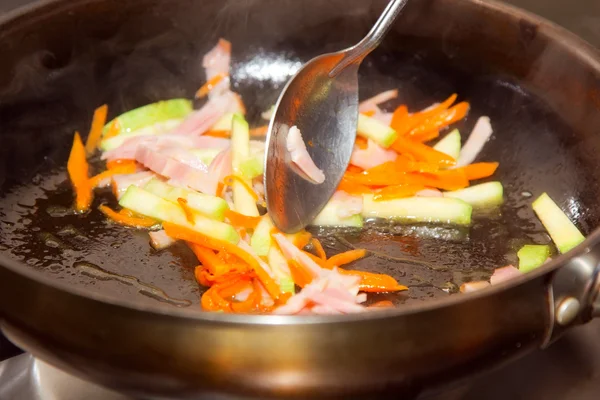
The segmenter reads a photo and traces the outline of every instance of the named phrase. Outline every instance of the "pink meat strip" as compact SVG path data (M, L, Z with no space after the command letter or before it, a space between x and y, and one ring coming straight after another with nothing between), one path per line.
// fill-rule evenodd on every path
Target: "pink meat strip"
M522 275L522 272L510 264L509 266L507 266L495 269L493 274L490 279L491 285L496 285L505 282Z
M398 90L394 89L395 90L390 90L382 92L364 101L359 104L359 112L367 112L374 111L376 112L380 111L378 105L398 97Z
M184 135L200 136L209 130L221 117L227 113L235 113L241 111L241 105L239 97L236 93L227 90L223 92L219 92L212 96L210 96L208 101L199 109L194 111L188 115L180 125L175 128L172 132L177 134Z
M149 232L150 240L151 245L154 249L159 250L166 248L170 246L176 242L176 240L166 234L165 230L160 230L158 231L153 231Z
M102 154L102 160L128 159L133 160L137 151L138 146L143 144L154 145L162 147L179 147L187 149L198 148L218 148L222 149L227 148L230 144L230 140L225 138L218 138L209 136L203 137L198 137L170 134L165 134L161 135L146 135L133 137L127 140L119 147Z
M230 70L231 54L231 43L228 41L220 38L218 42L203 58L202 65L205 70L207 81L219 74L223 74L228 75Z
M160 175L180 183L188 187L206 194L215 195L218 182L215 176L209 175L207 166L203 165L203 168L195 168L181 161L181 153L186 150L178 149L179 159L173 158L173 150L168 148L161 148L157 146L143 144L138 146L135 158L138 162Z
M472 163L475 159L491 136L493 132L489 117L485 116L481 116L477 121L469 137L465 143L460 153L455 167L461 167Z
M336 191L332 197L330 201L338 202L340 206L337 213L340 218L347 218L353 215L360 214L363 208L363 201L362 196L354 196L347 193L343 191Z
M396 160L398 154L392 150L388 150L380 146L372 140L368 139L367 148L365 149L361 149L356 145L351 156L350 163L364 169L369 169L387 162L394 161Z
M111 181L112 186L115 196L119 199L125 192L129 186L133 185L139 187L143 186L156 176L153 172L149 171L144 171L131 174L121 174L113 175Z
M289 129L286 142L286 146L291 158L292 162L296 165L313 181L318 184L324 183L325 176L322 170L315 165L307 150L300 131L295 125Z
M216 178L218 182L222 182L224 178L232 174L232 154L230 148L228 148L223 150L215 157L211 163L208 168L208 173Z

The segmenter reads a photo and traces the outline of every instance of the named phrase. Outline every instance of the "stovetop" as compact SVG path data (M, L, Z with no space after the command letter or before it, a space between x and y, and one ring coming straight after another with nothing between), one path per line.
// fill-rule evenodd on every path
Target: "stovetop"
M574 329L547 350L535 352L510 365L475 380L445 398L456 400L595 400L600 399L600 321L593 321L587 325ZM20 351L0 335L0 360L7 360L0 363L0 400L129 400L123 396L72 377ZM506 0L511 3L543 16L565 27L600 48L600 0L577 0L570 2L562 0ZM0 0L0 15L15 8L32 2L32 0Z

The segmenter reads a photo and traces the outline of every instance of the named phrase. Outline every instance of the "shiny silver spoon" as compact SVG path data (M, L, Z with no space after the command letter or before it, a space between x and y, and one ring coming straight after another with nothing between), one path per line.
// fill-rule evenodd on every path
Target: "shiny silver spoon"
M321 55L307 62L287 84L277 102L268 130L264 180L267 209L276 227L287 233L297 232L305 227L319 214L336 190L349 163L355 140L358 116L358 69L363 59L378 46L408 0L391 0L367 36L356 45L343 51ZM325 176L325 182L318 184L311 180L292 162L286 143L289 129L294 126L299 128L309 153L316 166L322 170Z

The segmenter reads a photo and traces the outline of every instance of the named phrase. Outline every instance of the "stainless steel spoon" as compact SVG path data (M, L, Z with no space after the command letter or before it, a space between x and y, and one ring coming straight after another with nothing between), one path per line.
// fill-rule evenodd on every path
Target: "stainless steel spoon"
M338 52L321 55L307 62L288 83L279 97L268 129L264 181L267 209L276 227L287 233L297 232L307 226L322 210L336 190L349 163L355 140L358 116L358 69L363 59L378 46L408 0L391 0L369 33L357 45ZM319 185L313 182L292 162L286 144L289 129L294 126L300 129L309 154L314 162L325 174L325 181Z

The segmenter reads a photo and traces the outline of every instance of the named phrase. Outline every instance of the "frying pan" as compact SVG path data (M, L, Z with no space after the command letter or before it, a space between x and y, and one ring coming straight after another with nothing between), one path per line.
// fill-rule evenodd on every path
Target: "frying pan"
M403 399L426 394L512 360L533 349L547 346L568 328L591 319L600 309L597 301L600 209L596 206L599 193L600 57L590 45L546 21L501 3L466 0L412 0L387 38L361 69L361 98L392 87L400 88L400 101L418 110L455 92L473 105L469 116L458 128L467 133L479 115L490 115L495 133L480 158L501 161L497 177L505 184L506 202L499 211L477 216L470 230L439 226L372 227L363 232L319 232L331 253L353 245L371 250L373 254L354 267L389 273L410 287L408 294L394 297L396 309L339 317L246 316L203 313L198 305L199 289L192 276L193 257L181 247L154 253L143 233L108 226L96 211L83 218L67 212L72 200L64 169L74 131L89 126L93 108L108 102L112 116L129 109L166 98L191 97L204 78L200 66L201 57L220 36L233 42L233 81L249 107L248 119L257 124L259 113L273 103L286 79L305 61L321 53L345 47L361 38L384 6L384 1L344 0L155 1L59 0L36 5L5 18L0 29L0 221L0 311L2 331L14 342L41 359L87 379L136 396L198 398L227 394L298 398L351 398L377 393ZM546 190L589 237L583 244L533 272L507 283L474 294L455 295L457 283L487 277L494 268L514 262L515 251L521 244L550 242L530 208L531 199Z

